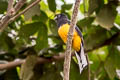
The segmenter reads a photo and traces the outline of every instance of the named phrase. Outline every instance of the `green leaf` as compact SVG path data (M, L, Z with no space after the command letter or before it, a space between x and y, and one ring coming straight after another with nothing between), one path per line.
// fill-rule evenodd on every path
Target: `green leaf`
M91 71L96 71L98 69L100 62L99 58L96 53L96 51L92 52L89 53L89 58L92 63L91 65L90 63L90 67Z
M7 10L8 0L0 0L0 13L3 13Z
M109 46L108 50L109 48L109 54L105 62L104 66L107 73L110 79L111 79L115 78L116 74L116 69L120 69L120 62L119 64L120 58L120 51L118 51L118 50L115 46L111 45L112 46Z
M86 50L91 49L100 45L104 43L103 42L107 39L110 38L110 33L106 32L108 31L104 29L99 26L95 26L94 25L90 26L86 33L85 37L84 38L85 44L85 48Z
M39 51L44 48L48 47L48 33L47 26L45 24L41 23L40 24L40 25L37 37L36 41L36 45L35 48L38 52Z
M20 79L23 80L31 80L32 76L33 78L34 72L35 71L33 71L35 66L37 62L36 63L37 59L37 56L35 55L29 55L29 57L28 55L24 64L23 63L21 68ZM35 52L31 53L34 54L34 53Z
M101 61L105 61L107 56L108 56L109 52L108 53L108 48L109 47L105 46L101 48L99 48L99 49L94 51L96 54L97 52L97 54L99 57Z
M44 65L44 69L43 67L44 73L43 71L44 75L43 73L42 76L41 75L40 80L62 80L62 76L59 74L62 73L63 63L62 61L62 64L60 60L59 63L54 62L56 63L55 64L49 63Z
M28 20L32 18L32 16L38 15L39 17L40 13L40 7L38 3L37 5L36 5L31 8L26 12L24 13L25 19L26 20Z
M58 44L63 44L63 42L59 36L57 35L56 35L52 34L54 35L49 35L49 38L51 38L53 42L57 43Z
M80 4L79 10L80 10L82 14L86 15L86 14L88 11L89 5L87 0L84 0L82 4Z
M84 12L84 4L80 4L80 10L83 14Z
M39 16L37 15L33 16L32 20L33 19L35 21L39 21L44 23L48 20L48 16L47 15L44 11L40 10L40 15Z
M110 77L110 79L113 79L115 77L116 74L116 72L115 72L115 65L114 65L114 61L111 54L111 57L110 56L107 59L104 66L105 66L105 70L106 70L106 72L108 73L108 76ZM113 54L113 53L112 53Z
M33 23L26 24L22 26L21 27L19 33L20 36L25 38L29 38L29 37L37 32L41 24L39 23L41 22L35 22Z
M0 36L0 41L1 39L0 44L0 48L3 48L5 50L10 50L14 48L15 46L15 44L14 44L12 39L9 37L7 33L3 32Z
M55 46L54 47L49 49L49 52L50 50L52 54L54 53L57 54L55 53L59 54L59 52L63 52L64 50L63 51L63 46L60 44Z
M44 1L40 1L40 10L46 11L49 10L48 6Z
M10 37L6 35L5 37L4 35L4 39L9 48L10 49L14 48L15 45L14 44L11 38Z
M94 12L97 7L98 9L98 3L97 5L98 1L96 0L89 0L89 4L88 15L90 15Z
M58 28L55 21L51 19L49 21L49 26L51 31L53 35L57 35L58 31L57 33L58 29Z
M88 12L88 16L89 16L100 7L104 4L104 1L102 0L89 0L89 5Z
M81 74L80 75L78 64L73 61L73 58L71 61L70 76L70 80L81 80L79 79L83 80L87 80L88 79L88 75L86 75L88 72L87 68L86 70L85 68Z
M116 23L119 25L120 25L120 16L119 13L116 17L115 22Z
M65 4L61 6L62 8L62 10L70 10L71 9L73 4Z
M4 76L4 80L19 80L19 76L18 76L16 68L12 68L14 69L8 69Z
M77 65L78 64L74 62L72 58L71 62L70 73L70 80L79 80L80 79L80 75L79 68Z
M61 0L61 1L65 3L65 0Z
M108 4L108 1L110 0L104 0L104 4Z
M47 0L48 4L50 10L54 12L56 11L56 4L55 0L50 1L52 0Z
M114 21L116 17L117 13L116 9L108 5L105 5L104 7L100 9L99 13L97 14L96 21L99 22L97 23L101 25L101 27L106 28L104 29L110 30L113 26Z
M77 22L77 25L82 28L87 27L89 27L91 25L95 18L93 17L87 17L89 18L85 18Z

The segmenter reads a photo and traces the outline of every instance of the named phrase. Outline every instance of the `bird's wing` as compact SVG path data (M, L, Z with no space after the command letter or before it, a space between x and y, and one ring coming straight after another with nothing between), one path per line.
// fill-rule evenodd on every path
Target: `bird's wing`
M79 68L80 72L80 74L83 70L88 64L86 56L84 52L84 43L82 34L80 30L77 26L75 26L75 30L76 30L81 39L82 44L80 46L80 51L79 52L75 52L76 57L78 61ZM70 21L68 21L68 24L70 24Z
M76 57L78 61L79 68L80 72L80 74L83 70L88 64L86 56L84 52L84 46L83 37L81 32L79 28L76 26L75 29L79 35L81 39L82 45L81 43L80 47L81 45L80 50L79 52L75 52Z
M84 42L82 34L79 28L76 26L75 29L80 37L82 42L82 46L84 47Z

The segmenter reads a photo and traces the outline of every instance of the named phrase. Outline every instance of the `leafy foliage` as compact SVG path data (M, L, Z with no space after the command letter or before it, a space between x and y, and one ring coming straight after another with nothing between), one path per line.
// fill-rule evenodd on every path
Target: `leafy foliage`
M55 61L47 63L38 64L36 65L37 56L39 55L41 57L50 59L53 55L56 55L60 53L64 53L65 47L65 45L58 35L57 30L59 29L58 28L54 19L55 14L58 13L65 13L68 17L70 19L72 12L74 3L71 3L70 0L41 0L41 2L33 7L31 8L17 19L8 25L8 26L4 31L0 33L0 61L4 60L7 61L12 61L18 58L21 58L26 59L26 63L24 63L21 68L20 66L21 71L17 70L17 68L12 69L8 70L4 74L0 75L0 80L17 80L21 77L25 80L58 80L62 80L63 78L63 60L59 61ZM80 6L78 20L77 25L81 30L83 34L85 46L85 51L88 53L90 61L90 75L91 80L119 80L120 78L120 73L117 72L117 69L119 72L120 68L120 26L120 15L116 9L117 9L119 5L119 1L117 0L85 0L85 4L83 1ZM87 80L88 76L88 69L87 67L80 76L77 63L74 61L74 57L73 56L71 63L71 65L70 80ZM0 0L0 17L6 13L7 9L7 4L8 6L7 0ZM24 7L22 7L21 11L29 4L35 0L28 0ZM118 24L117 28L114 24Z
M6 11L8 3L7 4L7 0L0 0L1 5L0 6L0 15L2 12L3 14L5 10Z

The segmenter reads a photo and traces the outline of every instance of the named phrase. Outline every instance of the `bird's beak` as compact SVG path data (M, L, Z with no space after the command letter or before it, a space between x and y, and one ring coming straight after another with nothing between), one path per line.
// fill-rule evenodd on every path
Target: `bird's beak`
M57 16L55 16L54 20L57 20Z

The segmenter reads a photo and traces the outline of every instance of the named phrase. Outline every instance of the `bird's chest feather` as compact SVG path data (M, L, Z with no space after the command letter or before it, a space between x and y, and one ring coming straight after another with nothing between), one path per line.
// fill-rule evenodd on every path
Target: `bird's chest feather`
M58 33L60 37L61 37L65 44L67 40L67 35L69 30L69 26L70 25L66 24L64 26L63 24L60 28L59 26Z
M59 26L58 33L60 37L61 37L65 44L67 41L67 35L69 31L70 26L68 25L70 24L66 24L62 25L60 28ZM72 43L73 48L77 51L81 50L80 49L81 40L79 35L78 35L76 31L74 31Z

